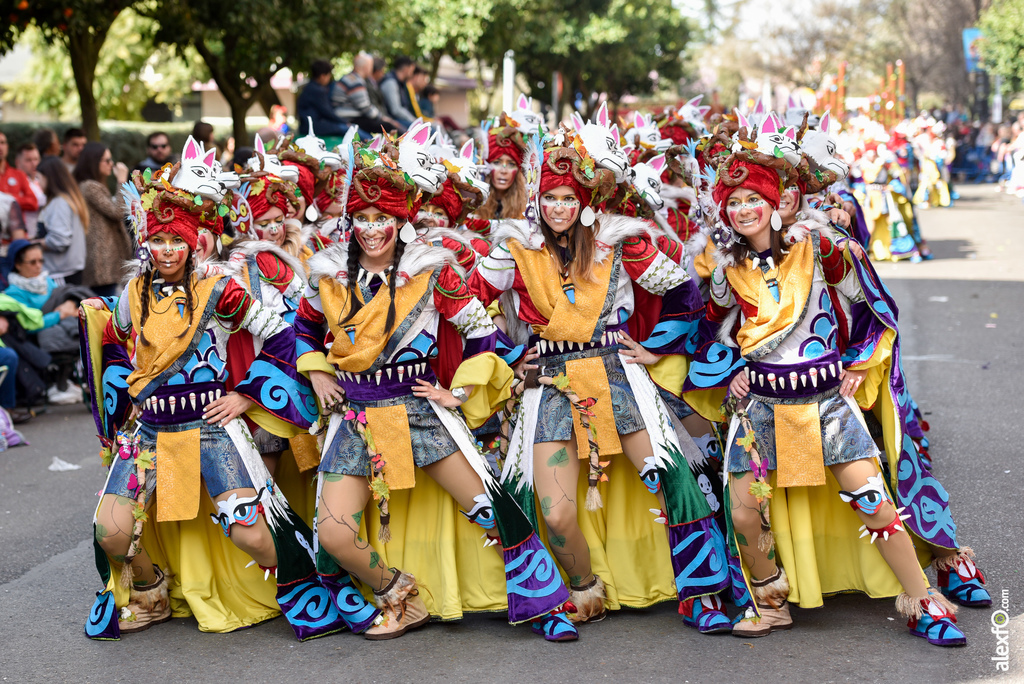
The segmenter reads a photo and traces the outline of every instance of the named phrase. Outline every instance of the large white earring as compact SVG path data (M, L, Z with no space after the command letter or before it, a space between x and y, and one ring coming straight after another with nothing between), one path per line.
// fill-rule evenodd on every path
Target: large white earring
M319 217L319 212L317 208L314 204L310 204L305 211L305 216L308 222L312 222L316 221Z
M399 238L406 244L410 243L417 238L417 234L413 225L407 221L402 228L399 234Z
M580 215L580 222L585 226L589 227L593 225L596 219L595 211L588 205L582 211Z
M770 220L771 226L774 231L780 231L782 228L782 220L780 215L777 210L773 210Z

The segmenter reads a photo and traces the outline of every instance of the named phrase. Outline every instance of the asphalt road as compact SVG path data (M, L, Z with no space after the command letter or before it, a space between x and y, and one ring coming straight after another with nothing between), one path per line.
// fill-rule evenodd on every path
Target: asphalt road
M0 678L4 681L258 682L292 680L356 682L624 681L663 682L962 682L999 677L1003 681L1024 682L1024 498L1021 429L1024 419L1018 392L1024 343L1024 205L992 192L990 186L964 186L956 208L922 212L922 224L937 258L923 264L881 264L879 269L901 307L905 367L914 393L930 421L936 472L949 491L961 542L974 548L998 604L1005 599L1011 616L1011 673L1003 676L995 669L997 638L991 632L992 609L961 609L960 623L970 642L964 649L939 649L909 636L891 601L845 596L829 600L821 610L793 610L796 628L758 640L702 636L682 625L673 605L618 613L599 624L583 627L581 640L573 644L547 644L524 628L510 628L500 616L471 616L460 623L433 625L391 642L371 642L347 633L300 645L280 618L255 628L226 635L202 634L192 620L177 620L115 643L90 641L83 636L83 623L99 585L92 559L90 516L103 480L91 418L83 407L62 407L31 422L24 431L32 445L0 453ZM53 456L83 466L76 471L49 472Z

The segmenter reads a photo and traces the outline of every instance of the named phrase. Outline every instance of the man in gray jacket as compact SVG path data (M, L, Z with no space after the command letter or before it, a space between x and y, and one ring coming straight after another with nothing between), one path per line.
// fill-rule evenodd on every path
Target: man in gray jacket
M415 70L415 62L407 56L400 56L394 60L392 71L388 73L380 83L380 89L388 109L388 114L402 126L406 128L418 117L413 113L409 94L406 83Z
M374 135L383 128L389 132L398 129L397 121L381 112L371 101L367 82L372 78L373 64L373 57L361 51L353 60L353 70L338 81L332 92L332 104L336 116L350 124L358 125L361 130Z

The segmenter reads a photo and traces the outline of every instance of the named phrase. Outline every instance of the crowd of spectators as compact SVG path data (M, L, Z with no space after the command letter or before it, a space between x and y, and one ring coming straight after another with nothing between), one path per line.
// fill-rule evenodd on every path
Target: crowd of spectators
M297 99L296 110L300 136L306 134L311 121L315 133L320 136L335 137L344 136L351 126L357 126L364 138L380 131L403 133L416 118L434 119L441 92L430 82L430 73L409 57L399 56L393 62L389 72L383 59L361 51L354 57L351 71L336 81L331 63L325 60L318 60L311 65L308 81ZM451 120L441 119L446 128L455 128Z

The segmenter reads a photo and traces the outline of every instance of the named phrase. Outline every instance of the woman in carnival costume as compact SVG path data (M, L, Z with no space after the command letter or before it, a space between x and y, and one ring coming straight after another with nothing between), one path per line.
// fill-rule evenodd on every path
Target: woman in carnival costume
M915 263L933 256L921 234L909 195L905 172L885 145L869 141L858 164L864 186L855 188L855 192L860 191L860 200L871 235L870 251L873 258L879 261L908 259Z
M201 278L194 268L200 226L218 233L222 212L216 203L170 182L180 183L179 164L144 179L137 174L124 190L143 265L117 300L89 300L83 308L83 354L94 399L93 412L110 469L94 519L97 566L106 585L95 601L85 632L92 639L115 639L177 616L195 615L202 631L224 632L249 626L283 613L300 640L335 632L371 606L350 602L341 616L314 572L311 531L292 511L265 468L241 414L258 409L288 424L308 423L312 393L295 368L294 330L230 279L219 276ZM233 377L223 350L229 335L242 329L262 340L262 351L243 377Z
M574 132L561 132L565 144L545 151L539 171L540 216L528 211L528 221L503 222L489 256L481 261L470 279L470 288L486 303L502 295L514 338L534 348L518 407L502 480L534 516L538 504L548 531L549 544L570 580L571 616L576 622L597 621L621 605L640 606L677 598L682 601L716 594L729 585L722 535L686 464L669 414L642 364L657 362L656 354L671 354L684 336L675 334L701 315L704 305L685 272L653 246L643 221L619 216L596 216L594 208L610 196L615 186L611 171L597 167ZM634 311L633 284L662 297L661 328L642 346L626 335L626 322ZM730 626L719 605L699 602L694 623L703 631L727 631ZM619 453L625 455L642 478L608 478L604 471ZM668 541L639 509L652 506L658 521L669 525ZM587 460L586 476L580 477L580 458ZM585 498L584 512L576 502Z
M499 219L524 219L527 203L526 181L521 169L527 146L523 133L515 122L503 112L500 116L498 123L487 131L486 160L490 170L490 192L485 202L475 213L473 219L467 222L467 227L486 238L490 234L491 221Z
M877 597L899 594L896 608L909 618L911 633L939 646L966 643L947 598L929 588L918 559L928 551L916 551L907 528L933 544L956 548L945 490L921 468L911 440L903 437L907 399L899 367L894 303L864 271L860 261L847 255L828 226L809 217L784 231L778 210L781 192L795 171L785 160L741 144L711 151L718 170L711 198L720 222L713 227L716 248L707 318L720 325L720 340L739 360L730 370L728 413L732 415L726 459L732 549L743 557L756 603L733 628L734 634L748 638L792 627L787 601L810 607L821 605L821 595L856 589ZM876 397L889 457L883 459L865 427L854 397L871 373L890 372L893 379ZM882 332L862 337L845 322L851 304L867 300Z
M502 607L500 593L506 593L509 620L514 624L532 620L534 631L553 641L575 640L578 635L562 609L568 595L552 559L522 511L489 472L458 409L472 422L483 422L510 393L513 371L494 352L498 332L480 303L468 291L453 252L419 239L411 222L420 204L418 188L388 154L360 148L347 208L353 224L352 239L325 249L310 260L310 282L297 317L299 368L308 372L328 419L323 445L318 495L317 564L323 583L330 588L345 567L372 590L381 614L365 631L368 639L391 639L428 622L432 614L443 619L458 619L464 610L494 610ZM438 386L433 363L449 357L439 346L438 327L445 320L461 333L463 346L449 391ZM469 523L484 527L487 545L500 544L504 557L505 591L497 593L495 584L501 572L497 557L482 557L478 536ZM371 496L380 515L367 512ZM417 466L431 478L416 478ZM457 517L453 498L464 512Z

